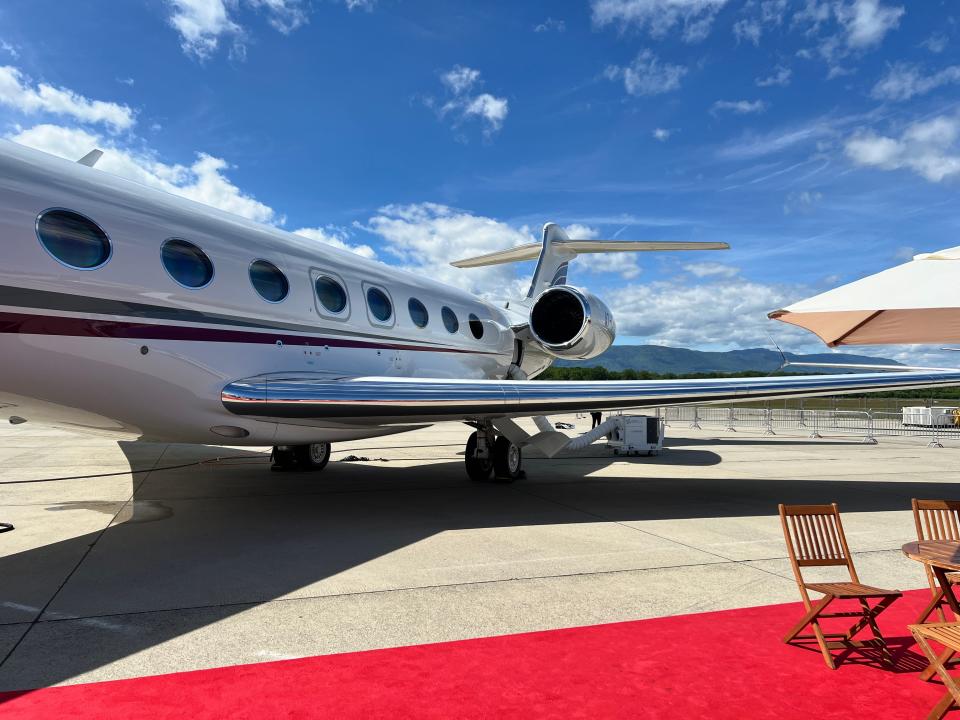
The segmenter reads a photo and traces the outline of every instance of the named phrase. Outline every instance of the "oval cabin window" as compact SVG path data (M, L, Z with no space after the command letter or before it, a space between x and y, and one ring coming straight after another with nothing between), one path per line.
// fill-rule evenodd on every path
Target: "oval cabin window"
M442 320L445 327L450 333L456 333L459 328L459 321L455 313L451 308L444 306L441 311Z
M251 283L259 295L268 302L276 303L284 300L289 291L289 283L284 273L271 263L265 260L256 260L251 265L249 271Z
M371 314L377 321L385 323L389 321L392 315L392 305L390 300L386 293L378 288L369 288L367 291L367 302Z
M36 230L39 241L48 253L61 263L71 268L87 270L98 268L109 260L112 250L110 241L105 232L93 221L78 213L64 209L53 209L43 212L37 219Z
M429 317L427 309L422 302L415 298L411 298L408 303L408 309L412 320L415 325L420 328L424 328L428 323Z
M162 248L161 254L164 267L171 277L179 284L188 288L195 289L204 287L212 281L214 273L213 265L205 253L197 246L185 240L175 238L166 241Z
M343 312L347 304L347 295L345 290L341 284L329 276L321 276L316 279L315 284L315 291L318 298L323 307L329 312L335 314Z
M469 325L472 336L479 340L484 336L484 327L482 322L477 315L471 313L469 316Z

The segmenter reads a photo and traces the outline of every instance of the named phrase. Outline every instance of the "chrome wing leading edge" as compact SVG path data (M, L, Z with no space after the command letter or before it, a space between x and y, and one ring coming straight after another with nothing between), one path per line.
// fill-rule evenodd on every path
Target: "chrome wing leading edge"
M288 419L333 419L345 422L402 422L415 419L432 421L455 420L483 417L517 417L590 410L634 409L683 404L701 404L857 393L867 391L895 391L960 385L960 370L924 372L901 372L749 378L627 381L514 381L371 377L332 379L327 376L303 374L273 374L236 381L224 387L220 399L227 410L238 415Z

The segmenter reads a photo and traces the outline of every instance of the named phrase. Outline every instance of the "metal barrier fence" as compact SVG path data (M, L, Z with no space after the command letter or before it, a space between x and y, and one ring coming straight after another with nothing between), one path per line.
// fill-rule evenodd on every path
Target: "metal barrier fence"
M686 425L691 428L720 427L732 433L740 429L762 430L764 435L776 435L778 430L789 430L805 432L812 438L834 435L861 437L865 443L877 443L880 437L899 436L928 438L928 447L941 447L944 439L960 439L960 425L920 425L904 424L902 413L864 411L818 410L771 408L747 408L704 406L668 406L658 410L666 425Z

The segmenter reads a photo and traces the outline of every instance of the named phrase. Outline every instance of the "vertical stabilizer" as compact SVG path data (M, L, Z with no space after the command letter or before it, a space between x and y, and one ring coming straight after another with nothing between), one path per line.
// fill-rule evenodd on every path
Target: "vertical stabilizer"
M568 263L577 255L576 251L564 247L563 243L569 241L569 237L559 225L552 223L548 223L543 226L542 237L542 246L536 268L527 297L532 298L536 297L547 288L556 285L566 284L567 278Z

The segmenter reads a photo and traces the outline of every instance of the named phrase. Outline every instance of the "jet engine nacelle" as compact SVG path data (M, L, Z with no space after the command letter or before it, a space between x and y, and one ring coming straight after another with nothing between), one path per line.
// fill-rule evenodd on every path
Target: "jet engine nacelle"
M589 359L601 354L612 344L616 334L615 324L611 311L603 302L593 295L565 285L551 287L541 293L534 303L530 312L529 323L530 334L546 353L559 358L572 359Z

